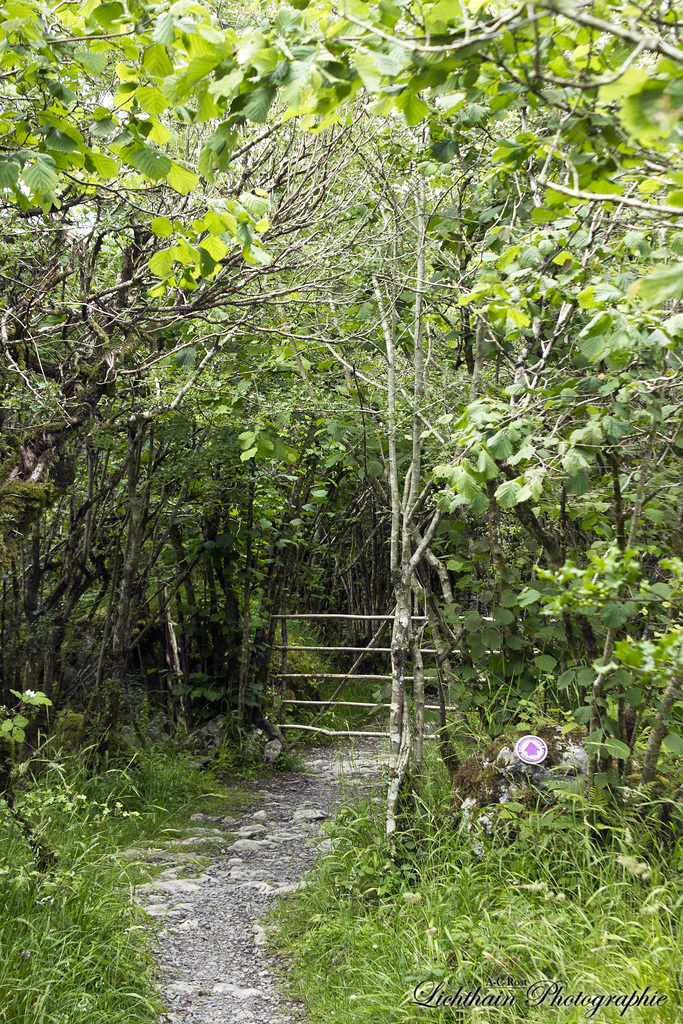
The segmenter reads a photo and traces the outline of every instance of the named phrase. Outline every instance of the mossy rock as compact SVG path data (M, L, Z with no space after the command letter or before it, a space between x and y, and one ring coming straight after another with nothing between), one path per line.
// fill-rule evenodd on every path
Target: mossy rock
M85 723L85 717L83 713L67 712L59 721L54 738L54 745L58 750L75 751L79 750L84 744L86 732Z
M479 755L466 759L453 776L453 808L460 811L464 827L471 830L477 822L489 833L496 825L502 807L507 803L519 804L527 811L550 807L558 801L553 788L558 783L584 775L588 760L583 747L583 738L579 729L563 736L560 727L551 725L537 728L535 734L545 741L548 751L547 757L541 764L527 764L516 755L515 744L525 732L509 732L499 737Z
M107 740L106 748L112 757L130 758L135 753L135 749L131 743L123 736L119 733L111 733Z

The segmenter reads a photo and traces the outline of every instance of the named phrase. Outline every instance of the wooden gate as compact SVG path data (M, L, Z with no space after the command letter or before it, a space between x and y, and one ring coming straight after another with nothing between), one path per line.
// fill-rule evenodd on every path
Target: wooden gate
M328 710L334 707L365 708L375 711L379 709L390 710L390 703L347 701L339 699L346 684L352 680L391 682L391 673L363 673L357 670L367 656L381 654L387 656L391 669L391 647L379 645L387 627L394 619L394 615L283 613L273 616L282 622L282 642L272 648L281 652L281 669L275 675L278 693L281 699L279 728L285 730L300 730L301 734L293 742L298 741L305 732L315 732L330 736L366 736L389 737L389 730L380 731L330 730L316 724ZM326 622L345 620L378 624L379 628L370 643L366 647L307 645L292 645L288 643L287 624L291 620ZM289 652L304 650L338 654L358 654L348 673L292 673L287 671L287 657ZM331 698L325 700L295 699L286 697L287 682L305 678L326 681L338 680L339 684ZM284 722L284 714L287 706L321 707L309 726ZM433 656L438 653L431 647L421 648L422 656ZM412 621L426 625L428 620L426 616L413 616ZM425 704L425 710L439 710L439 705ZM408 682L414 678L408 675L403 677ZM447 706L446 710L458 710ZM432 739L429 734L423 738Z

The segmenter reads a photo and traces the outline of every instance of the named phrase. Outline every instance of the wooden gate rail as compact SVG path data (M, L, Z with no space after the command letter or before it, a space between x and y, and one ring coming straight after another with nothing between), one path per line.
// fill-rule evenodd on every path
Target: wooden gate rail
M383 621L394 622L395 615L387 615L383 614L371 615L344 613L274 613L271 617L275 619L302 620L340 620L375 621L379 622ZM427 616L411 615L411 621L429 622Z
M389 709L392 705L384 703L354 702L338 701L334 701L334 705L345 707L360 707L380 709ZM289 705L320 705L325 706L330 702L323 700L292 699L286 698L283 703ZM440 710L440 705L430 705L424 704L425 710ZM449 711L458 711L459 709L454 706L446 706L444 710Z
M330 711L334 706L376 709L389 709L391 704L342 701L336 699L326 700L286 699L284 687L287 680L305 679L326 680L342 680L342 685L353 680L377 681L381 682L393 680L392 674L364 674L357 672L353 674L318 672L290 673L281 670L274 675L280 681L281 707L289 705L320 706ZM324 621L354 621L384 623L394 622L395 616L385 614L371 615L348 613L279 613L272 615L275 620ZM273 645L272 649L282 652L282 670L286 669L286 659L288 651L316 651L329 653L386 654L391 654L391 647L334 647L326 645L291 645L283 643ZM389 732L342 730L332 730L317 726L280 722L279 728L318 733L328 736L372 736L388 738ZM426 626L429 620L427 616L413 615L411 620ZM422 649L422 654L429 655L439 654L434 648ZM440 705L425 705L425 710L440 710ZM414 675L404 676L406 682L414 681ZM354 667L360 663L362 657L354 662ZM423 738L434 739L430 734ZM458 709L447 707L449 711Z
M330 736L380 737L387 738L389 732L357 731L346 730L338 731L334 731L318 727L314 727L292 723L282 723L277 727L282 730L292 729L315 732ZM432 734L425 734L422 740L432 740L437 738Z
M340 647L328 646L306 645L301 646L295 645L281 645L273 644L271 649L283 651L315 651L335 653L359 653L368 651L368 647ZM371 649L373 653L391 653L392 648L381 648L377 647ZM422 654L438 654L439 652L433 649L422 649Z

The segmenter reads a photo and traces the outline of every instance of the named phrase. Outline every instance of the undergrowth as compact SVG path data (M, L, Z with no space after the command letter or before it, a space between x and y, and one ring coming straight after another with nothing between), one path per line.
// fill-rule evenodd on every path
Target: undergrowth
M252 795L240 790L219 790L210 776L198 772L182 754L142 750L126 764L113 764L96 772L88 770L78 758L39 765L40 773L17 798L16 806L50 855L52 863L46 866L3 800L0 804L0 1024L157 1024L162 1008L154 987L147 950L149 937L144 914L132 899L133 885L149 876L150 867L122 854L126 849L162 844L186 830L189 814L210 804L212 813L229 813Z
M295 989L308 1003L312 1020L335 1024L356 1024L470 1020L481 1024L513 1022L636 1021L679 1024L683 1017L681 950L683 935L683 846L658 832L639 816L588 823L580 814L557 809L527 817L511 832L488 839L462 832L457 816L450 814L447 781L434 756L403 815L395 849L390 851L385 837L382 794L355 801L327 828L333 849L318 866L301 894L279 910L277 943L291 954ZM659 1007L599 1005L599 997L643 990L661 997ZM479 999L498 996L498 1005L462 1009L465 993L479 989ZM453 1006L417 1005L415 987L422 1002L460 993ZM583 994L584 1005L558 1005Z

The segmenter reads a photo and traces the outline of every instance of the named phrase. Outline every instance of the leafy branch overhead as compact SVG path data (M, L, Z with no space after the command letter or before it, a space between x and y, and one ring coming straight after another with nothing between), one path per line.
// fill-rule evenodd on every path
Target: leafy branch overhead
M678 677L679 568L683 545L681 355L683 280L682 50L674 11L609 7L609 21L585 6L524 3L509 9L481 3L315 3L235 14L188 2L150 7L122 3L41 5L16 0L0 22L1 385L0 558L23 589L1 597L15 636L7 656L9 683L45 690L58 707L82 684L68 682L80 634L88 640L78 678L111 720L119 712L104 683L148 672L191 719L193 702L237 702L239 720L267 701L277 613L287 602L385 613L395 606L392 807L412 750L405 674L414 650L413 611L425 608L443 670L444 696L500 732L535 691L548 687L569 724L589 727L592 785L606 790L638 764L645 781L680 735Z

